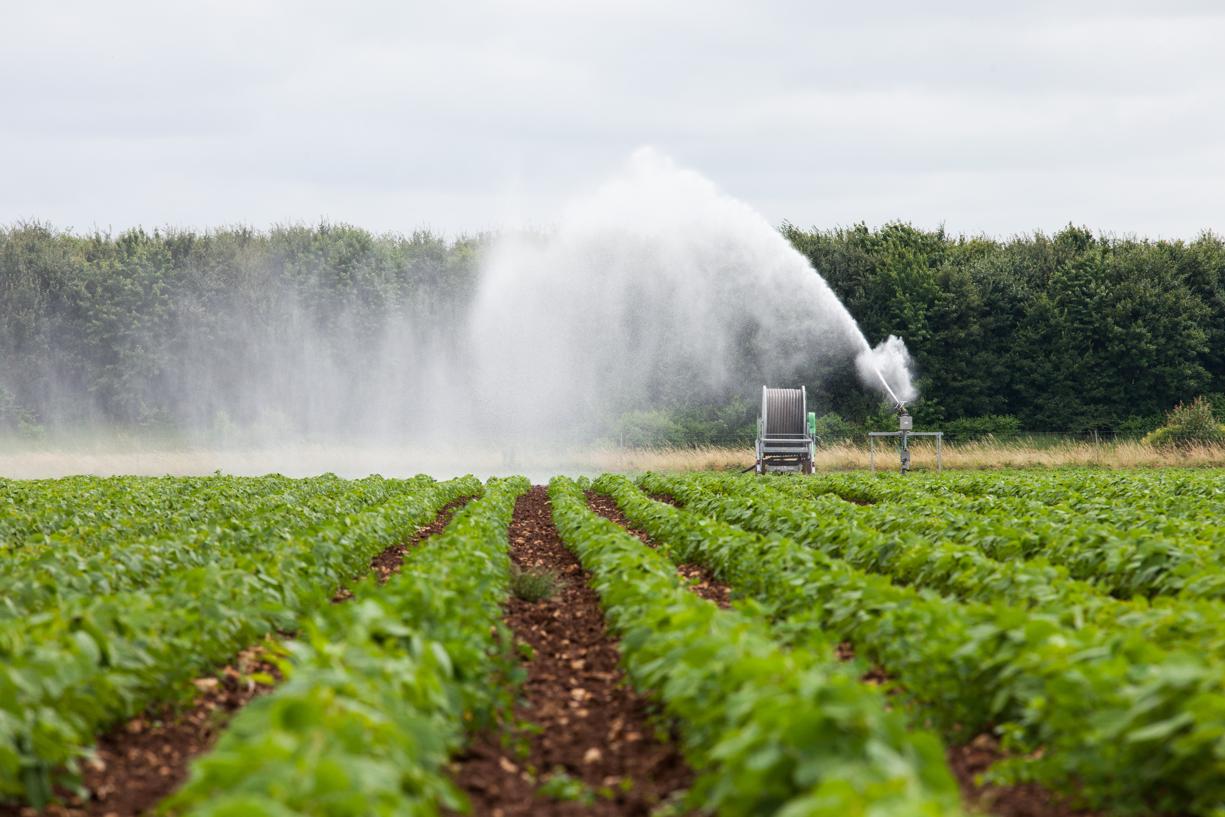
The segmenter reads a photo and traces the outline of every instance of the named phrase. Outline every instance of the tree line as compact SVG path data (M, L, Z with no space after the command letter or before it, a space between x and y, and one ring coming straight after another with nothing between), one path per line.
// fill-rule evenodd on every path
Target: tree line
M916 421L930 425L960 423L977 418L995 418L1004 426L1029 430L1142 432L1157 426L1167 410L1198 395L1225 393L1225 241L1209 232L1191 241L1110 237L1072 225L1053 235L1038 233L1002 240L948 235L944 230L924 231L902 223L875 229L863 225L827 230L783 226L782 233L821 272L873 342L891 333L903 336L915 360L923 399L915 406ZM847 417L864 416L860 392L846 384L837 408Z
M435 327L462 320L476 279L481 236L450 241L428 232L379 236L345 225L295 226L258 231L243 227L203 232L163 230L78 235L39 224L22 224L0 230L0 425L30 429L87 425L166 428L248 422L271 402L306 417L323 381L360 401L360 389L379 385L369 372L369 355L391 321L425 345Z
M90 422L138 426L213 421L220 405L241 422L244 409L243 380L226 376L237 369L276 374L285 361L276 351L306 338L337 337L360 358L362 343L398 320L431 335L442 325L460 323L476 286L486 235L449 240L428 232L383 236L345 225L293 226L261 231L240 227L210 231L142 230L81 235L37 223L0 227L0 427L26 430ZM1053 235L1038 233L1005 239L956 236L902 224L807 230L785 223L780 232L821 272L873 343L892 333L904 337L915 360L923 397L914 407L917 423L930 426L1073 431L1143 432L1157 425L1165 411L1200 394L1225 393L1225 241L1210 232L1190 241L1112 237L1071 226ZM657 422L692 438L742 429L755 413L754 397L747 391L719 407L668 406L669 416L636 415L638 424ZM882 416L879 400L860 386L849 369L832 377L814 374L809 386L815 403L848 423L861 424Z

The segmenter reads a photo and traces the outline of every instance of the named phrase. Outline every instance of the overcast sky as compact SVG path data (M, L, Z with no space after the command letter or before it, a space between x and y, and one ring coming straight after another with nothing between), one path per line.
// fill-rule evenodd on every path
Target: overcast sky
M956 2L796 3L636 0L601 2L180 2L4 0L0 12L0 223L35 219L74 229L344 221L381 231L427 227L453 234L524 223L548 225L562 202L614 172L637 146L650 145L708 176L775 222L828 226L904 220L957 232L1008 235L1076 223L1119 234L1189 238L1206 228L1225 233L1225 4L1214 2Z

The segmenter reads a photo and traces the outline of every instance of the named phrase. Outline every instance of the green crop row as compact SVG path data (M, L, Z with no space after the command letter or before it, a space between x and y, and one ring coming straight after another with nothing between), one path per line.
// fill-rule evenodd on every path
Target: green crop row
M1092 505L1107 504L1149 504L1156 507L1169 503L1175 508L1193 507L1200 502L1225 502L1225 487L1212 469L1165 469L1146 470L1113 470L1080 469L1047 473L1026 473L1023 478L1000 479L998 474L969 472L953 474L947 484L951 489L966 495L984 495L1025 497L1051 504Z
M95 531L119 526L135 536L169 532L179 518L212 516L216 510L229 507L240 509L254 498L276 495L303 481L277 475L252 478L185 477L106 477L80 476L56 479L23 481L0 479L0 547L10 558L23 550L49 544L57 547L88 547ZM333 477L319 479L340 487L344 481Z
M1213 472L1200 470L1180 481L1150 479L1145 490L1136 490L1132 496L1075 492L1067 489L1078 482L1077 472L994 474L990 483L978 478L972 490L964 490L966 475L957 472L915 474L902 478L894 474L834 473L818 474L807 480L792 480L783 475L769 475L762 481L789 485L812 495L832 494L860 504L911 504L917 501L929 507L971 508L982 513L1046 513L1054 517L1128 526L1140 521L1155 533L1220 532L1211 516L1221 510L1225 495L1213 485L1217 480ZM1046 489L1035 494L1020 488L1043 485ZM1144 475L1137 475L1134 481L1143 482Z
M846 502L834 498L798 499L779 488L783 483L726 478L676 479L649 475L642 480L648 490L672 494L693 510L765 535L780 534L868 572L885 574L897 583L926 588L957 599L1008 604L1041 611L1072 629L1091 623L1106 629L1123 628L1139 633L1157 643L1182 645L1225 660L1225 606L1215 601L1159 597L1153 600L1122 601L1106 594L1094 584L1069 577L1064 567L1052 566L1044 560L994 560L973 546L933 535L920 536L907 528L899 511L897 523L879 530L869 526L870 517ZM701 489L689 490L690 482Z
M1225 507L1225 492L1215 471L1201 469L1187 472L1130 472L1101 486L1102 492L1093 491L1096 483L1079 471L993 473L989 478L964 472L924 473L900 477L894 474L830 473L815 475L810 480L789 480L783 475L769 475L766 482L789 485L810 494L833 494L853 502L909 505L919 501L926 507L968 508L984 514L1009 514L1046 515L1053 519L1096 523L1126 529L1138 525L1154 535L1183 536L1212 539L1225 548L1218 516Z
M371 557L433 519L441 507L456 498L480 493L481 483L470 477L445 483L383 480L379 498L354 514L337 517L293 534L279 529L274 523L253 532L243 547L218 547L218 557L205 564L171 572L143 588L116 593L73 597L54 609L0 622L0 797L19 797L37 805L47 800L55 783L75 778L75 761L92 742L98 731L155 703L183 695L190 685L185 682L276 629L294 629L301 614L326 602L338 586L366 568ZM355 489L362 493L372 489L365 484Z
M274 541L287 539L328 519L358 513L370 505L385 501L394 493L416 493L434 481L422 475L407 481L390 483L379 476L350 482L331 477L300 480L269 495L247 495L243 501L215 501L215 492L198 492L184 498L181 508L165 513L166 521L155 535L138 535L122 524L102 525L90 533L88 546L78 546L76 541L61 541L58 534L46 543L22 549L6 563L6 571L0 578L0 619L13 618L71 602L72 597L111 594L142 588L172 573L206 565L230 553L240 553ZM217 477L218 483L245 482L244 478Z
M507 705L514 673L510 636L500 618L509 580L507 531L517 497L528 488L526 479L492 480L483 496L458 512L444 532L407 555L400 571L381 586L369 580L355 587L352 602L324 607L304 626L302 639L290 645L287 681L272 694L254 701L235 718L214 750L196 761L188 783L163 806L169 813L216 817L238 817L439 815L441 808L462 809L464 800L447 775L447 758L461 745L466 730L487 721L496 710Z
M957 741L994 727L1015 758L999 770L1008 779L1034 780L1081 796L1090 803L1128 809L1182 810L1204 815L1225 807L1225 754L1218 750L1225 736L1225 673L1197 651L1161 648L1137 632L1095 627L1067 628L1051 615L1004 604L960 603L918 589L898 586L782 536L754 534L729 524L649 499L623 478L608 477L595 486L612 494L630 521L687 560L702 563L742 593L759 600L776 622L775 631L797 644L826 644L830 634L853 643L857 651L880 663L921 708L915 711ZM701 490L695 478L688 495Z
M1118 597L1176 595L1186 599L1225 600L1225 527L1219 523L1221 508L1201 521L1169 519L1163 509L1117 509L1110 513L1047 505L1038 502L944 495L933 498L919 496L907 501L887 501L868 508L842 507L826 501L823 511L890 534L923 534L942 542L969 544L993 559L1006 562L1039 558L1066 568L1072 577L1087 581ZM828 485L819 481L774 479L763 483L797 496L818 500ZM749 486L745 480L719 476L703 483L709 487L734 493Z
M912 527L939 532L947 520L940 518L973 512L972 521L1009 529L1001 544L1015 553L1019 548L1030 555L1052 543L1124 539L1155 559L1152 569L1184 569L1220 561L1225 555L1225 488L1215 471L1202 470L1112 473L1065 470L1047 473L1031 472L917 474L902 478L892 474L837 473L816 475L803 481L774 474L762 481L811 498L825 493L872 507L862 509L865 516L890 515L922 507L922 513L910 513ZM1147 576L1123 573L1118 593L1176 592L1179 586L1146 588ZM1142 582L1133 590L1126 586L1137 578Z
M915 473L903 478L891 473L871 474L860 472L818 474L811 481L849 498L870 501L906 501L916 498L928 499L941 496L1018 498L1050 505L1061 505L1076 508L1103 508L1145 505L1151 509L1166 508L1178 513L1196 513L1211 505L1225 502L1225 488L1214 470L1177 468L1115 470L1085 469L1060 469L1047 472L947 471L941 474Z
M583 492L568 478L555 478L549 486L554 518L561 536L592 575L610 624L621 636L622 657L634 685L657 696L682 733L686 755L700 776L693 795L704 811L728 816L773 814L782 817L806 815L952 815L959 812L958 793L934 736L908 729L902 716L889 710L880 690L861 684L852 669L834 660L832 642L819 641L816 649L782 649L759 618L720 608L688 591L671 563L611 522L588 510Z

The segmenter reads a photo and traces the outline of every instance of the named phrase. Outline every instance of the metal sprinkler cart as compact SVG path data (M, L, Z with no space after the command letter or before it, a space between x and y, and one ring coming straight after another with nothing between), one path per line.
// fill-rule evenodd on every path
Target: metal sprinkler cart
M744 470L754 470L758 473L796 471L806 474L813 474L815 451L815 414L807 410L806 387L792 388L774 388L763 386L756 447L756 464Z
M895 408L899 421L899 430L895 432L868 432L871 472L875 472L876 438L898 438L898 444L900 463L900 473L904 475L910 471L910 452L909 441L911 437L934 437L936 444L936 458L937 472L942 472L942 442L943 432L913 432L913 419L906 409L904 402L898 401Z

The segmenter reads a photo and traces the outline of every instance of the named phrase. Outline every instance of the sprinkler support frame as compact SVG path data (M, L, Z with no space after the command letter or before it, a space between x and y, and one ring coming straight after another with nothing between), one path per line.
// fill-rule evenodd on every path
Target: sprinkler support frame
M913 417L907 412L904 401L897 401L895 408L899 421L899 430L895 432L868 432L870 464L871 471L875 473L876 438L895 437L899 440L898 447L900 462L900 472L903 476L910 471L910 453L909 438L915 436L934 437L936 441L936 457L937 473L942 472L942 444L943 432L913 432Z

